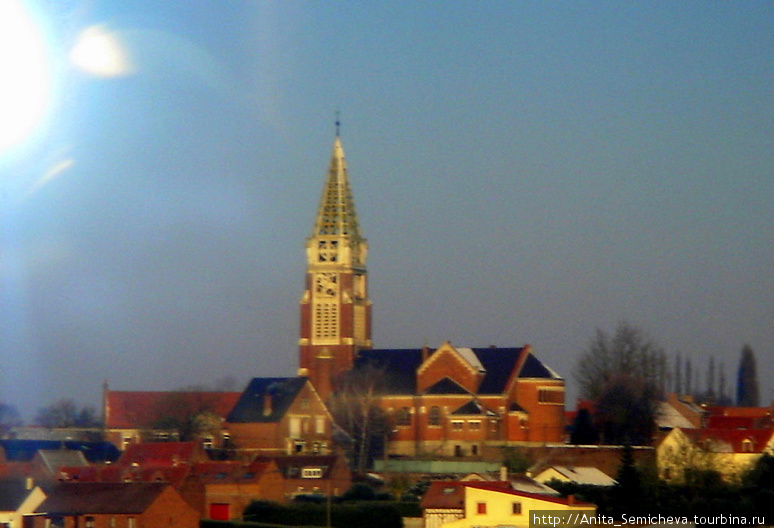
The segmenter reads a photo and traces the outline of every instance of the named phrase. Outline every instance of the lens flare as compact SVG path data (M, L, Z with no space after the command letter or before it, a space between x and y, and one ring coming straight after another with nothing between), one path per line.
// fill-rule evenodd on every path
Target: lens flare
M29 136L40 122L48 107L50 96L50 72L45 50L43 35L36 26L32 17L21 1L5 0L0 3L0 76L3 80L0 84L0 152L21 142Z
M122 77L134 72L128 55L117 33L109 31L104 25L95 25L86 29L81 33L77 42L70 54L70 59L72 63L82 70L97 77Z

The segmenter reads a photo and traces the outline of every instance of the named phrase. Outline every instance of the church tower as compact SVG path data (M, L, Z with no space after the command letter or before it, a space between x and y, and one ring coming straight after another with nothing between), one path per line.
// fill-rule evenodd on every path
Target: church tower
M371 349L371 303L368 297L366 265L367 241L360 235L354 203L348 182L347 169L342 143L337 130L327 177L312 234L306 241L307 266L305 291L300 303L300 375L307 375L323 400L329 396L339 376L351 368L359 349Z

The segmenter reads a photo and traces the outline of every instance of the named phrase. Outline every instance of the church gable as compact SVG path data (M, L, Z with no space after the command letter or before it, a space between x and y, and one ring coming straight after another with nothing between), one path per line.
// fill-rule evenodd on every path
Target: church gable
M483 376L483 366L471 349L455 349L450 343L446 342L440 347L426 360L422 363L417 372L417 388L420 393L445 378L451 379L470 392L476 392Z

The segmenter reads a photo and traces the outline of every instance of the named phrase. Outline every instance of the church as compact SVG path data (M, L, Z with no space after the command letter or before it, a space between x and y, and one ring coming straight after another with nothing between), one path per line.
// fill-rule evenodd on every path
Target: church
M280 383L301 386L308 382L305 404L294 407L287 402L290 437L286 439L287 452L326 451L330 446L320 438L311 441L304 437L307 431L330 434L331 414L305 416L303 408L313 408L307 401L328 402L337 389L337 384L347 372L379 372L381 389L375 402L387 417L390 426L386 438L386 455L456 457L485 457L490 453L498 456L504 446L531 444L564 443L564 411L565 388L563 379L535 356L530 346L470 348L445 342L437 348L395 349L374 348L372 341L372 302L369 295L367 266L368 242L361 234L349 181L342 141L337 130L322 195L311 236L306 240L307 269L300 307L299 366L298 377L306 383L297 383L288 378ZM290 391L276 391L272 394L254 388L271 386L257 377L227 419L235 442L245 448L254 443L247 432L269 418L280 424L283 416L261 410L269 400L276 401L281 393L290 402Z

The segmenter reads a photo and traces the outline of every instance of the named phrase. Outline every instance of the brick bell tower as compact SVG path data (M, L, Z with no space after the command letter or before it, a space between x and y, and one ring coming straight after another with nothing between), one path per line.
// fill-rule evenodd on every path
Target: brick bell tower
M346 162L337 124L337 130L327 177L312 234L306 241L307 266L305 290L300 304L299 375L307 376L323 399L327 399L335 386L337 378L350 369L359 350L371 348L371 303L368 296L366 267L367 241L361 237L353 200L348 181Z

